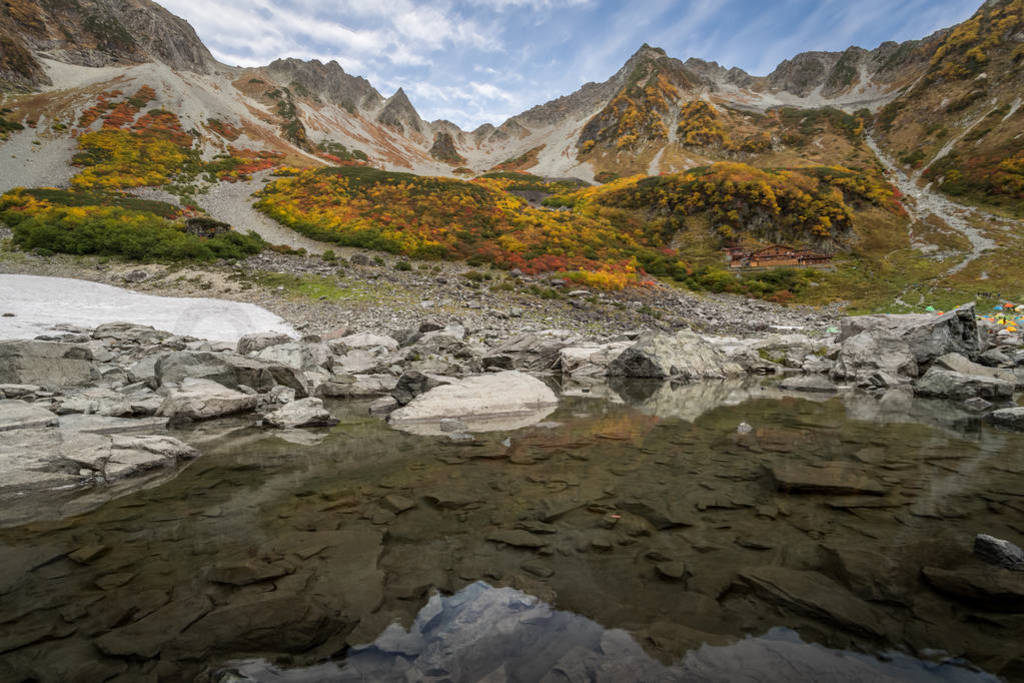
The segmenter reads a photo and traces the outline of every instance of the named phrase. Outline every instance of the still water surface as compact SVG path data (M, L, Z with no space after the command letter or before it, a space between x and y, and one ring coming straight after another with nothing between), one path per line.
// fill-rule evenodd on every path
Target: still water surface
M913 403L903 413L864 395L811 400L757 385L712 383L682 387L619 387L626 404L568 394L546 423L462 440L406 435L363 415L361 404L337 405L348 416L333 430L299 434L263 432L240 423L205 424L183 434L206 454L172 478L76 515L0 528L0 680L451 680L455 681L676 680L1015 680L1024 675L1024 573L994 568L971 556L971 542L979 531L1020 543L1024 537L1024 436L991 429L940 404ZM39 504L39 517L76 508L56 496Z

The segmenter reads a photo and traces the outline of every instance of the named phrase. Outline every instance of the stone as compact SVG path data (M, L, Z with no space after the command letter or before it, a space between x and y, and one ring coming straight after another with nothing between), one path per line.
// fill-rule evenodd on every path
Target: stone
M207 574L208 580L212 582L240 587L271 580L287 575L289 571L285 568L269 564L248 561L237 564L222 564L210 568Z
M816 393L833 393L837 391L837 387L825 377L820 375L809 375L805 376L795 377L784 379L779 385L781 389L786 390Z
M840 380L862 381L874 375L915 378L919 373L918 363L907 341L897 337L875 335L871 332L866 331L846 338L842 343L839 352L830 374L833 379Z
M1024 572L1015 571L999 568L967 568L950 570L925 566L922 570L922 575L929 584L940 592L958 599L972 606L995 612L1024 613Z
M100 325L94 329L91 335L94 340L109 340L121 343L128 343L144 345L152 345L159 344L174 336L171 332L158 330L151 326L141 325L129 322L113 322Z
M405 406L418 396L436 387L450 382L436 377L424 374L415 370L408 370L398 378L397 384L391 395L399 405Z
M468 426L461 419L455 418L442 418L439 423L439 428L442 433L452 433L467 432Z
M851 494L883 495L887 492L882 484L870 478L864 470L850 463L838 461L825 462L820 466L812 466L787 461L776 463L768 468L778 490L789 493L813 493L846 495Z
M883 613L866 602L858 598L837 583L817 572L788 569L780 566L766 566L739 571L737 584L748 586L757 596L794 613L809 617L860 635L877 638L885 635L880 626L886 622Z
M259 359L274 364L283 365L299 371L312 370L318 367L308 345L298 342L290 342L267 347L259 351L255 356Z
M358 333L339 338L330 340L328 343L331 349L335 353L342 354L348 351L356 349L364 349L383 348L391 352L396 351L399 347L398 341L393 338L388 336L368 333Z
M1016 375L1010 370L993 368L972 361L957 353L949 353L938 358L934 361L934 366L962 374L996 379L1011 383L1016 383Z
M992 408L993 404L985 399L978 397L973 397L964 401L963 405L965 409L972 412L981 413L985 412Z
M259 352L269 347L285 344L293 341L291 337L283 333L264 332L260 333L249 334L241 336L236 344L236 352L243 356L252 353Z
M333 417L330 412L325 409L321 399L310 397L294 401L268 414L263 418L265 423L275 428L295 428L328 427L338 424L339 420Z
M1018 431L1024 431L1024 407L1015 407L1013 408L1006 408L997 410L990 414L991 421L998 426Z
M226 387L216 382L205 379L186 378L181 382L180 387L170 390L157 414L168 417L182 417L202 420L255 410L259 398Z
M191 596L168 604L140 620L110 631L96 639L95 643L100 652L109 656L151 659L159 655L162 648L213 608L209 600L206 596Z
M416 502L413 500L399 494L389 494L383 498L381 503L383 507L396 515L416 507Z
M391 396L387 396L375 400L369 407L368 411L371 416L385 416L399 407L399 403Z
M631 513L644 518L657 530L663 530L677 527L690 526L694 525L697 520L693 512L679 503L669 501L647 500L636 499L619 502L619 507Z
M650 333L643 336L619 355L608 367L607 375L612 376L638 378L691 380L732 377L745 374L741 366L728 360L723 353L690 330L683 330L674 334Z
M197 450L173 437L162 435L111 435L110 440L110 451L103 468L104 476L109 480L132 476L151 469L174 466L182 460L192 459L200 455Z
M548 545L548 541L524 530L498 530L490 533L486 536L486 540L504 544L515 547L534 549L542 548Z
M914 391L916 396L961 400L978 397L991 401L1007 401L1012 398L1015 390L1015 382L1010 382L987 375L971 375L945 369L937 364L929 369L914 385Z
M46 409L23 401L10 399L11 400L0 400L0 432L6 432L21 429L33 429L49 427L55 427L60 423L57 415Z
M840 324L840 333L837 340L841 345L854 336L866 332L877 338L896 338L905 342L919 366L926 367L938 358L949 353L957 353L971 359L977 358L981 350L981 343L973 304L967 304L940 316L925 314L851 316L843 319Z
M87 385L99 379L99 374L93 363L92 354L88 347L58 342L14 340L10 341L0 341L0 384L28 384L39 385L52 390Z
M485 367L496 367L504 369L514 369L532 372L550 372L558 367L560 350L568 345L569 333L560 331L547 331L540 333L524 333L504 343L495 349L489 357L484 359Z
M566 347L559 350L558 368L562 374L574 377L600 377L607 374L609 365L627 348L631 347L632 341L605 343Z
M541 421L556 408L558 400L554 392L538 379L517 371L507 371L499 373L471 377L449 384L436 387L417 397L407 405L391 413L388 419L392 426L407 431L424 434L440 434L440 420L448 418L457 418L465 422L469 432L489 431L520 428Z
M979 534L975 537L973 549L974 553L987 562L1008 569L1016 571L1024 571L1024 550L1018 546L1006 540L983 534Z
M62 401L58 410L59 414L76 413L93 414L111 417L129 416L135 414L132 404L126 396L122 393L101 387L93 387L69 395Z
M378 375L334 375L328 380L319 384L314 392L318 397L343 398L372 398L387 394L394 389L398 381L393 375L380 374Z

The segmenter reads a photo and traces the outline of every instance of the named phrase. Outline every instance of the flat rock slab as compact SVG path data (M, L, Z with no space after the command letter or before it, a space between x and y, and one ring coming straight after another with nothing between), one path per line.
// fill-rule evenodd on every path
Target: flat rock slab
M791 462L782 462L772 465L769 470L778 490L789 493L813 493L849 495L853 494L884 495L886 491L882 484L870 478L864 470L850 463L835 461L831 461L818 466L812 466Z
M1024 407L1017 407L1015 408L1007 408L994 411L990 416L993 423L1002 427L1019 431L1024 431Z
M441 420L457 418L464 422L468 432L481 432L518 429L541 421L556 409L558 400L554 393L540 380L517 370L472 377L449 384L436 387L412 400L408 405L391 413L388 421L396 428L413 433L427 435L442 435Z
M929 567L924 567L921 572L927 582L940 592L956 598L973 606L997 612L1024 613L1024 573L996 567L970 568L951 570Z
M325 409L322 400L318 398L305 398L285 405L264 417L265 423L275 428L300 428L329 427L337 424L339 420L333 417L330 412Z
M868 603L858 598L837 583L817 572L793 570L773 565L740 571L737 581L751 588L755 594L786 609L847 630L871 637L883 637L884 633L879 626L884 620L883 615Z
M829 393L837 392L837 387L825 377L820 375L808 375L806 376L789 378L780 383L780 388L786 390L806 392Z
M0 432L36 428L55 427L60 423L57 415L41 407L18 400L0 400Z

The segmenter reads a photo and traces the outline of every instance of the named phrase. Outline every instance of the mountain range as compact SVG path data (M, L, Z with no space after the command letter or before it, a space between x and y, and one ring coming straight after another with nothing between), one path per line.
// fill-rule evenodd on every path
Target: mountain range
M264 168L368 165L377 169L455 178L518 172L545 179L572 178L582 183L604 183L620 178L676 174L727 162L762 170L840 167L864 174L899 173L914 187L928 185L949 197L1009 217L1024 215L1024 0L987 0L968 21L918 40L884 43L872 50L852 46L841 52L805 52L785 61L765 77L694 58L679 61L655 46L642 45L612 77L527 110L501 123L464 131L448 120L424 121L401 88L387 97L363 77L346 73L338 63L282 58L257 69L219 64L188 24L150 0L6 0L0 6L0 82L4 91L0 134L18 162L17 172L0 173L0 187L67 185L82 163L83 136L98 130L121 127L146 137L147 125L181 137L204 164L222 158L219 180L234 180ZM169 170L154 181L100 182L109 188L166 184L176 174ZM851 249L855 240L818 246L831 250ZM940 252L954 248L931 236Z

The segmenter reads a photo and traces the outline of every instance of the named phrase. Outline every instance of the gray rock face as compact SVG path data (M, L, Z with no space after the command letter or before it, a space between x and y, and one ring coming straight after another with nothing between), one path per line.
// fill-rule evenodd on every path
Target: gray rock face
M58 416L48 410L38 406L18 400L0 400L0 432L57 426L59 422Z
M564 334L553 333L526 333L506 342L494 350L490 356L484 359L485 366L536 372L548 372L558 367L560 350L569 342Z
M567 347L560 349L558 366L562 374L577 377L598 377L606 375L610 364L632 345L631 342L614 342L606 344L593 344Z
M168 417L183 417L201 420L230 415L255 409L258 402L257 396L244 394L207 379L185 378L179 387L171 390L160 407L159 414Z
M915 358L908 344L900 338L882 335L876 335L869 331L865 331L846 338L842 343L839 355L831 372L833 378L839 380L864 380L874 374L882 373L889 376L910 378L918 375L919 369Z
M744 370L740 366L727 360L720 351L689 330L683 330L672 335L661 333L652 333L645 335L616 358L608 367L608 375L637 378L664 379L676 378L685 380L711 378L722 378L742 375Z
M293 341L288 335L281 333L265 333L246 334L240 338L236 347L237 353L244 355L254 352L258 352L269 347L288 343Z
M990 416L991 420L997 425L1007 428L1019 431L1024 431L1024 407L1017 407L1013 408L1006 408L994 411Z
M289 403L264 417L264 422L271 426L279 428L303 428L332 426L338 423L338 419L333 417L324 407L322 399L309 397Z
M1016 571L1024 571L1024 551L1018 546L1006 540L997 538L984 534L978 534L975 538L973 552L988 563Z
M855 316L842 319L838 342L842 342L864 332L870 332L875 338L896 338L905 341L918 365L926 366L945 354L957 353L971 360L976 359L980 353L981 343L976 322L974 304L969 304L939 316L924 314Z
M92 354L87 347L56 342L38 341L0 341L0 384L35 384L50 388L60 388L86 385L98 379L98 374L92 362Z
M398 380L397 384L391 395L399 405L405 406L418 396L442 384L446 383L434 377L426 375L414 370L405 372Z
M298 397L308 396L308 388L301 371L283 364L226 353L183 351L168 354L160 358L154 366L154 376L159 384L177 384L187 378L197 378L208 379L230 388L236 388L240 385L248 386L258 391L268 391L276 385L281 385L294 389Z
M440 423L443 418L460 418L467 426L467 431L492 431L498 429L514 429L540 421L554 410L559 401L554 393L540 380L516 370L472 377L434 388L411 401L408 405L391 413L388 420L394 427L415 433L441 434Z
M1010 370L999 369L976 363L957 353L950 353L937 358L933 366L963 374L984 377L988 377L1011 383L1016 383L1016 375Z
M107 340L122 343L151 344L157 344L164 341L173 336L170 332L158 330L152 327L125 322L116 322L101 325L93 330L91 337L97 340Z
M1015 383L984 375L971 375L944 369L935 364L920 380L915 383L914 390L917 396L963 400L978 397L991 401L1006 401L1013 397Z

